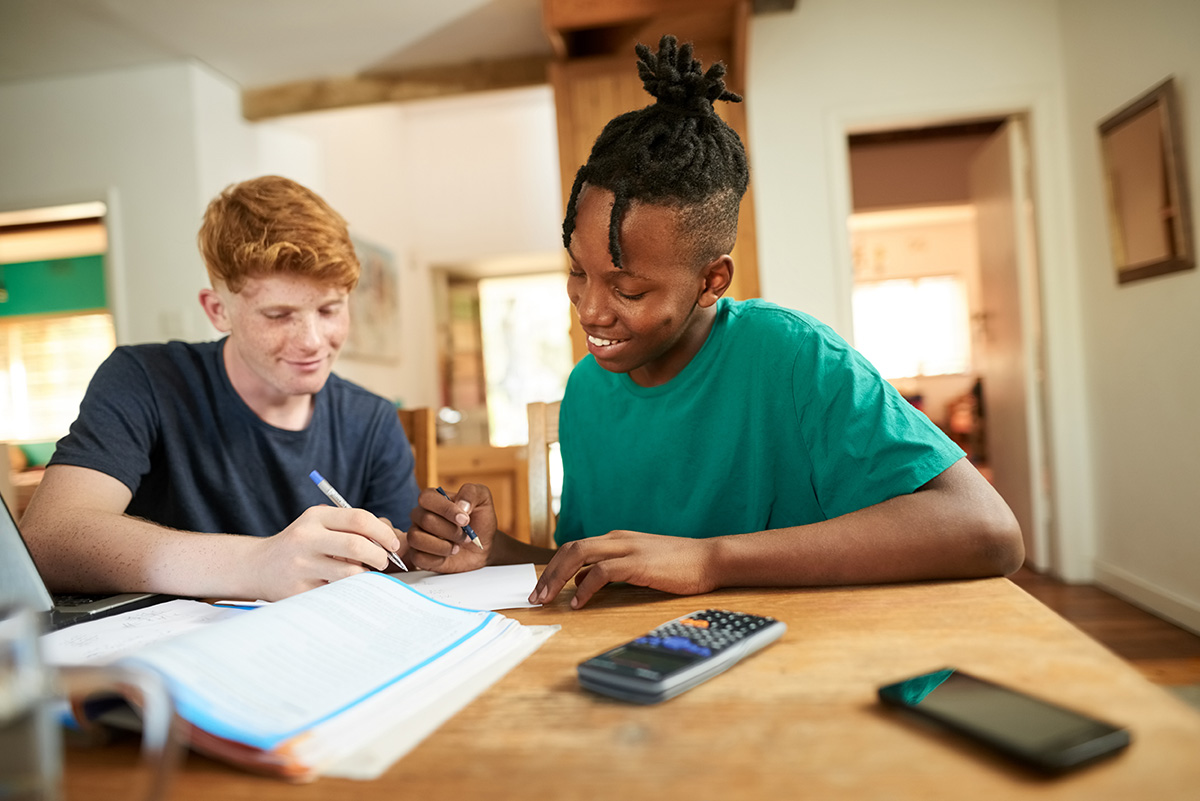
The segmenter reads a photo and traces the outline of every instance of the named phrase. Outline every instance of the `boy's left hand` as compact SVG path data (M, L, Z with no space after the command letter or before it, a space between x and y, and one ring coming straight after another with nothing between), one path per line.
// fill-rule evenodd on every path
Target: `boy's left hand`
M556 596L571 577L575 577L576 593L571 602L572 608L581 608L604 585L614 582L624 582L680 595L700 594L717 589L712 564L714 548L711 540L655 535L641 532L618 530L602 536L568 542L560 547L541 575L530 597L530 603L544 603Z

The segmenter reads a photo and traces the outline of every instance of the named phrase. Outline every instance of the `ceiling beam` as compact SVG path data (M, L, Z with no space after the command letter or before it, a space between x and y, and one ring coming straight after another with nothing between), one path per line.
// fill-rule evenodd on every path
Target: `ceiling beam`
M782 12L790 12L794 10L798 0L753 0L753 14L760 14Z
M378 103L418 100L481 91L516 88L547 83L548 56L519 56L510 58L422 68L387 74L373 74L344 78L320 79L242 90L242 113L247 120L256 121L284 115Z

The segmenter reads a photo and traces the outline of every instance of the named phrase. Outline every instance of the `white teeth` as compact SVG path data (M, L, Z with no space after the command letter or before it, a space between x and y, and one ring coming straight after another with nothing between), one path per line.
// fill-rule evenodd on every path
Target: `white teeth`
M607 346L621 341L623 340L608 340L589 335L587 338L589 342L597 346Z

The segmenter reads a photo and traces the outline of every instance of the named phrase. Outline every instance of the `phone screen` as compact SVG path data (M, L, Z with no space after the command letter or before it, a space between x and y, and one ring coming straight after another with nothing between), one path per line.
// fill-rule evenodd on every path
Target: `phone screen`
M883 687L878 691L882 701L933 719L1044 769L1058 770L1080 764L1124 747L1129 741L1127 731L1070 710L952 669L947 668Z

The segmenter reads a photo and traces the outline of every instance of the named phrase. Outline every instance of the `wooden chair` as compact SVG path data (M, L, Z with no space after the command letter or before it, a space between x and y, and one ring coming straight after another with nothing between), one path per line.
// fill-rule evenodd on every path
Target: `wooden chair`
M17 446L4 442L0 442L0 496L11 512L15 521L19 516L17 505L17 491L12 480L12 474L15 463L10 453L10 449L16 449Z
M398 416L413 450L415 461L415 475L419 490L438 484L436 421L436 411L431 407L420 407L411 409L398 409Z
M550 446L558 441L560 401L551 403L535 402L527 404L529 430L528 463L528 475L530 526L530 543L536 546L554 548L553 539L555 516L552 506L549 465Z

